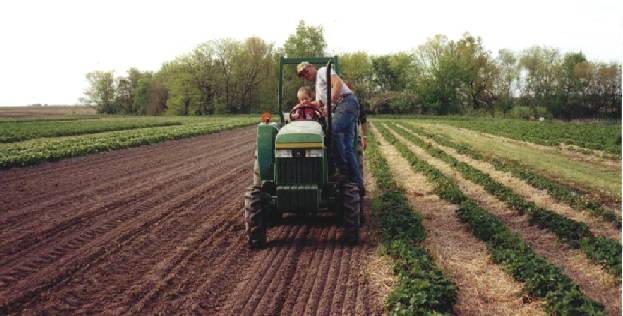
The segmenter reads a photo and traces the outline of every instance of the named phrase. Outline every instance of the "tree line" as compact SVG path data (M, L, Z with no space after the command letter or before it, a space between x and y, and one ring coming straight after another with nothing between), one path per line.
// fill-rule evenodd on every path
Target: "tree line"
M566 119L583 118L621 118L621 64L591 61L581 52L570 52L563 54L556 48L536 46L517 52L506 49L500 50L495 57L485 47L481 38L465 33L460 39L452 40L443 35L436 35L412 51L376 56L361 52L345 53L338 56L343 79L351 84L367 111L375 113L419 114L477 114L526 118L543 116ZM116 76L110 71L95 71L86 75L89 83L83 102L96 105L100 113L156 115L167 113L178 115L208 115L216 113L251 113L276 110L278 65L280 56L303 57L328 55L322 27L306 25L302 20L281 48L256 37L251 37L241 41L230 39L212 40L198 45L193 51L166 62L155 72L143 71L133 68L129 69L126 76ZM294 66L287 66L284 74L285 82L284 99L288 107L296 103L295 92L302 83L295 75Z

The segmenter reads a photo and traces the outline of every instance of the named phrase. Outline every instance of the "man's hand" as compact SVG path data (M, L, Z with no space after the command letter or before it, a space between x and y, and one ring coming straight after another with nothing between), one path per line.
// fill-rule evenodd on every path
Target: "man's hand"
M367 148L367 138L368 137L364 136L362 138L362 149L365 151Z
M332 84L331 98L330 102L331 104L335 104L337 100L341 95L342 85L343 83L341 79L337 75L333 74L332 76L331 74L331 86Z
M319 101L320 107L324 113L322 113L326 115L327 114L329 110L326 104L325 106L321 101L320 103Z

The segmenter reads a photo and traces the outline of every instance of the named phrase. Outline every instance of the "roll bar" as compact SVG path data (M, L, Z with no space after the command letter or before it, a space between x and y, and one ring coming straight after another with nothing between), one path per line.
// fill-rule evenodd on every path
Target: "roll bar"
M283 78L283 65L288 65L290 64L297 65L302 62L305 61L311 64L318 65L324 65L329 63L331 61L335 71L339 76L340 72L338 56L328 57L303 57L287 58L280 56L279 70L278 79L278 110L280 117L281 124L285 122L285 119L283 113Z
M327 133L326 137L327 141L327 156L330 160L332 148L332 121L331 86L332 88L331 81L331 72L332 60L328 60L326 65L327 77L327 117ZM330 162L328 166L333 166Z

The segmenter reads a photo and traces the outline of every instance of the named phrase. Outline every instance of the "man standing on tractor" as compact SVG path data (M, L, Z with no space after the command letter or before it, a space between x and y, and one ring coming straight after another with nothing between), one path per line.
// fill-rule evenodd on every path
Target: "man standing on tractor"
M320 102L327 108L325 112L330 110L332 114L332 139L335 157L336 168L341 175L347 177L348 181L356 183L363 190L363 179L358 164L357 154L354 149L354 137L359 115L360 108L358 100L353 93L331 68L331 100L327 100L327 70L325 66L318 69L313 65L306 62L302 62L296 66L298 76L315 83L316 100Z

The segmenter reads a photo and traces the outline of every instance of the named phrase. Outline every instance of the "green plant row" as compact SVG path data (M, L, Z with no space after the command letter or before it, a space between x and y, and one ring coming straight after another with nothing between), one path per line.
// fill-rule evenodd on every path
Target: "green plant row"
M551 146L557 146L562 143L597 150L602 150L621 158L621 122L609 123L567 123L547 121L548 122L535 122L516 120L502 120L498 119L494 120L481 119L479 120L449 120L442 123L455 126L506 137L518 140L526 141Z
M525 291L530 295L543 298L547 301L546 307L549 312L558 315L604 315L603 306L584 296L577 285L559 269L534 252L518 235L512 232L496 217L480 207L471 199L465 196L454 180L446 176L437 169L425 161L418 158L406 145L402 143L382 124L375 124L378 130L389 143L393 144L400 153L409 163L415 172L424 174L435 187L434 192L442 198L460 207L457 214L461 221L467 224L475 236L485 242L494 262L503 265L506 269L516 280L525 283Z
M427 131L420 127L415 126L411 123L405 123L400 125L418 134L423 135L446 147L454 148L458 152L472 158L472 159L485 161L494 166L497 170L509 172L515 176L524 180L531 185L539 189L546 190L552 197L558 201L566 203L574 209L579 211L586 210L592 215L613 223L617 228L621 229L621 220L614 211L603 206L589 196L577 191L570 187L551 180L543 176L529 170L529 168L515 161L505 159L486 156L475 150L467 144L454 142L444 135L435 134Z
M137 129L122 131L117 131L76 136L53 138L44 138L16 143L0 144L0 169L21 166L31 165L46 161L51 161L98 152L132 147L169 140L185 138L252 124L258 120L250 118L233 118L231 119L224 119L219 122L215 121L187 125Z
M49 121L55 121L59 122L74 121L84 119L99 119L99 117L95 116L84 115L79 117L73 116L51 117L35 117L33 118L29 117L23 118L25 117L0 117L0 124L5 124L22 123L26 122Z
M398 283L388 297L386 304L391 315L401 315L450 314L453 306L456 301L456 285L446 278L443 274L434 264L430 257L421 246L422 241L427 237L419 215L410 208L403 193L394 180L387 162L383 157L378 147L373 135L371 135L366 157L380 192L372 201L372 209L381 221L379 229L384 251L394 260L394 272L398 278Z
M580 248L592 260L605 266L609 272L617 277L621 276L621 242L593 235L586 224L573 220L547 209L539 207L532 202L526 200L511 189L494 180L487 174L466 163L460 161L428 143L411 133L399 128L393 123L387 123L391 128L412 143L422 148L434 157L441 159L457 170L467 179L483 187L487 191L506 203L521 214L528 214L530 223L547 229L557 235L560 240L575 248Z
M9 143L44 137L48 137L71 136L110 131L128 130L131 129L163 126L180 125L183 123L166 118L138 117L134 118L94 119L81 120L61 121L42 120L26 122L22 121L10 122L6 122L0 125L0 143Z

